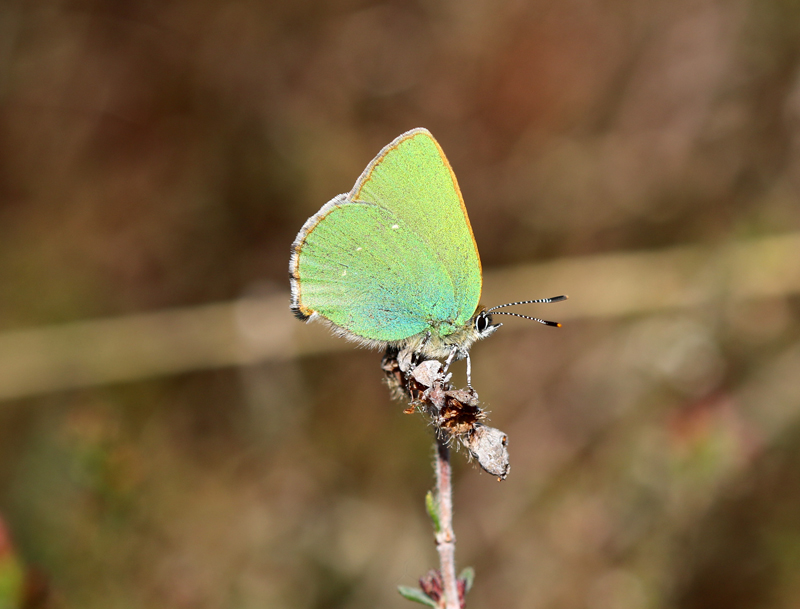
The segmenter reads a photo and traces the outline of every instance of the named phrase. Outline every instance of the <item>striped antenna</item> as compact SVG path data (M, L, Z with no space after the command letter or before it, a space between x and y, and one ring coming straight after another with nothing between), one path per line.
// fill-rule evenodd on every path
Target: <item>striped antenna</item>
M531 320L535 321L548 326L557 327L562 327L562 324L555 322L541 319L524 315L508 312L495 312L490 315L505 315L514 316Z
M493 311L497 309L524 304L545 303L549 303L560 302L568 299L568 296L564 295L554 297L539 299L514 302L496 306L491 308L486 311L488 313Z
M560 323L515 313L501 311L497 311L497 309L524 304L547 303L561 302L569 298L565 295L562 295L554 297L515 302L496 306L485 311L486 314L497 315L505 315L514 316L534 321L548 326L557 327L563 327Z

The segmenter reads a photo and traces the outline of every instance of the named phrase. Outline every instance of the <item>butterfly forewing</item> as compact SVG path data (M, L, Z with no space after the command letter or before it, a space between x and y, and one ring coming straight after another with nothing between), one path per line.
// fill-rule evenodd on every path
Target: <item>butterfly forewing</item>
M458 325L464 324L474 313L480 297L482 280L479 256L467 214L455 176L443 152L431 134L426 129L415 129L400 136L387 146L366 169L350 193L350 199L371 202L387 209L403 220L436 257L445 273L451 278L455 290L453 306L457 312L454 322ZM413 258L414 252L404 251L397 254Z

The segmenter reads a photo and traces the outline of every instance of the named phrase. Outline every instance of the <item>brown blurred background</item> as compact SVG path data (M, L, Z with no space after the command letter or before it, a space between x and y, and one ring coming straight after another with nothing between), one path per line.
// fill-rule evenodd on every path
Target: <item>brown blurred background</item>
M395 592L438 564L422 498L432 482L430 429L420 417L404 415L381 382L378 353L361 350L293 320L288 311L288 248L303 221L334 195L346 191L380 148L406 129L424 125L437 136L460 180L486 273L486 304L569 293L570 302L525 311L566 323L560 331L515 319L473 351L474 381L495 425L509 434L512 470L502 484L455 455L457 560L478 571L469 608L786 608L800 606L800 209L800 3L794 0L583 0L390 2L6 0L0 3L0 512L0 608L363 608L411 606Z

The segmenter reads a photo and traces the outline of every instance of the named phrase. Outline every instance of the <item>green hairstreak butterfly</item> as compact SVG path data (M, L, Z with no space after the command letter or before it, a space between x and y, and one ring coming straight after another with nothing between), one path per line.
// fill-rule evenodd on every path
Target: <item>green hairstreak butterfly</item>
M300 320L325 320L337 334L367 346L406 349L425 358L467 358L471 344L494 333L502 324L492 324L492 314L515 315L553 326L560 324L496 309L519 304L563 301L565 296L511 303L485 310L479 306L482 284L482 271L477 247L456 178L439 144L427 129L420 128L405 132L380 151L358 179L351 191L333 198L304 224L293 243L290 264L292 295L291 309Z

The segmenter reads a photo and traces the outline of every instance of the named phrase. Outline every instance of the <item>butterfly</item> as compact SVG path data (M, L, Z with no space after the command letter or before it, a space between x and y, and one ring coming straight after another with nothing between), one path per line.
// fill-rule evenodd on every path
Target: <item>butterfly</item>
M291 310L300 320L323 320L336 334L366 346L403 348L423 358L447 358L447 365L455 359L466 358L470 377L469 351L474 342L492 335L502 324L493 322L493 315L514 315L555 327L561 324L497 309L521 304L558 302L567 298L563 296L510 303L486 309L481 307L482 271L478 250L456 177L441 147L428 130L419 127L402 134L381 150L365 169L350 192L336 196L305 222L293 243L289 268L291 287Z

